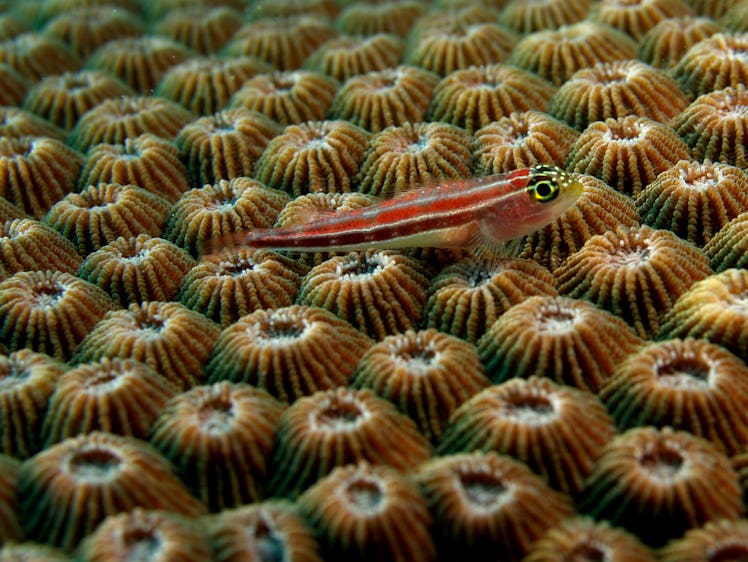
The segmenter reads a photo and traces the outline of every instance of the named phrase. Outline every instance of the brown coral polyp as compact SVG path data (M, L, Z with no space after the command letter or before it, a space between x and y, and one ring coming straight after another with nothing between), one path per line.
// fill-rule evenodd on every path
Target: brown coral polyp
M335 118L347 120L371 132L378 132L389 126L399 126L408 123L415 123L425 120L434 89L438 82L438 76L424 69L403 65L395 68L372 72L348 79L335 97L330 112Z
M729 87L700 96L672 120L671 125L690 148L692 157L700 161L708 159L714 162L722 162L746 169L748 165L748 150L746 142L748 135L748 91L742 84L735 87Z
M353 190L352 181L358 171L369 136L367 132L350 122L339 119L330 121L310 121L297 125L288 125L280 135L271 140L257 162L255 170L255 178L269 186L286 191L297 196L304 193L327 192L347 192Z
M731 456L741 452L748 443L748 403L745 399L748 394L748 367L738 358L716 344L690 338L685 340L675 339L650 344L631 355L620 364L611 378L600 391L600 397L620 428L650 425L660 427L669 426L707 439Z
M518 377L543 376L560 383L597 392L610 377L619 363L629 354L637 350L644 343L622 320L586 302L562 297L530 297L511 308L498 319L478 342L478 352L490 378L497 383Z
M133 438L95 432L88 435L66 440L43 451L22 465L19 481L20 512L27 536L37 541L57 545L68 551L72 550L82 538L91 533L107 516L132 510L137 507L167 510L193 517L205 512L205 507L188 493L185 487L173 473L167 461L146 443Z
M270 141L281 132L281 127L269 118L257 112L242 108L219 111L209 116L203 117L185 126L178 135L175 142L187 166L193 184L199 186L251 175L256 161L265 149Z
M66 131L71 131L77 123L81 116L104 100L124 96L129 96L134 94L133 90L115 78L104 72L92 70L72 73L66 73L56 76L50 76L44 79L34 86L24 100L24 107L30 111L48 120Z
M0 195L26 212L37 218L42 218L49 208L73 190L83 164L83 155L55 139L44 137L26 137L17 138L0 137Z
M637 209L643 223L656 228L666 228L674 232L680 237L700 246L707 244L717 232L738 215L748 210L748 175L738 167L707 161L703 163L684 160L658 175L656 180L645 188L636 200Z
M220 333L220 328L208 319L176 302L146 302L132 305L127 309L111 312L86 336L73 360L75 364L97 361L104 357L130 359L146 363L180 389L188 389L204 380L204 366Z
M560 29L535 32L524 37L513 49L508 62L535 73L559 87L568 80L574 73L583 68L588 68L600 63L632 59L636 56L636 43L624 34L603 24L586 20L575 24L561 27Z
M330 560L356 559L365 562L384 560L395 562L435 562L436 550L430 534L432 521L427 504L413 483L393 468L362 463L338 468L307 491L299 500L300 509L319 535L323 555Z
M136 236L120 237L88 255L80 266L78 276L98 286L123 306L149 301L166 301L174 299L180 288L184 276L195 266L195 262L186 252L175 245L161 238L154 238L146 234L140 234Z
M360 361L350 384L356 388L367 388L396 405L403 412L415 421L420 431L433 442L438 441L451 414L466 400L490 384L489 383L474 347L456 337L429 329L416 332L412 331L387 337L368 349Z
M394 405L367 389L352 389L338 388L301 398L292 404L281 417L273 455L271 489L275 495L294 497L338 467L365 461L375 465L387 465L402 471L410 470L431 456L431 447L412 420L397 410Z
M662 172L681 160L690 158L688 147L671 128L646 117L630 115L616 119L611 118L591 123L575 142L567 159L565 167L568 171L593 175L619 191L628 195L636 196Z
M167 201L134 185L124 185L113 183L103 183L96 185L89 185L79 193L71 193L50 209L44 222L73 242L81 255L85 255L106 245L121 237L132 237L142 233L154 236L160 235L164 226L169 208Z
M150 441L175 466L177 474L210 509L215 511L257 501L265 495L264 487L269 465L270 455L283 408L281 404L263 390L239 383L220 382L212 385L197 387L172 399L161 412L152 429Z
M241 249L231 253L206 256L186 274L180 292L180 301L188 307L207 316L225 328L234 323L240 318L257 310L275 309L290 306L294 303L304 275L307 271L306 267L291 259L274 252L257 251Z
M297 70L290 71L259 74L245 81L239 90L232 96L229 106L233 108L242 107L259 112L285 126L324 119L332 104L339 85L336 81L318 72Z
M470 150L470 135L458 127L442 123L406 123L400 126L389 127L373 136L369 142L358 175L355 179L359 192L376 195L383 194L392 195L406 191L416 185L429 183L444 178L456 179L470 176L472 171L472 160Z
M540 111L531 110L522 112L514 112L498 119L475 131L472 149L477 175L488 175L506 173L520 168L531 167L537 164L553 164L562 167L579 133L562 122Z
M685 432L646 427L629 430L611 441L588 479L583 499L579 504L580 510L626 528L648 544L661 546L670 538L679 536L689 529L720 519L737 520L744 511L738 478L727 457L708 441Z
M573 298L582 298L610 311L627 321L642 338L658 334L662 326L664 314L672 308L676 300L696 282L706 278L711 274L708 260L704 254L691 244L680 239L671 232L642 226L637 228L621 229L592 237L555 272L560 293Z
M25 347L48 354L62 360L68 360L81 342L107 312L116 308L110 298L102 291L93 285L68 273L52 271L18 272L0 284L0 341L11 350L17 350Z
M521 560L535 540L573 513L572 503L568 497L553 490L526 466L510 458L491 452L476 452L439 457L421 465L414 475L434 517L434 536L440 555L445 554L452 560L475 560L481 562L496 560Z
M114 358L103 358L99 361L79 365L62 374L56 384L55 392L50 399L40 437L47 446L67 438L98 431L146 439L154 422L169 399L178 393L179 389L147 365L133 360Z
M516 259L497 260L488 263L473 257L467 257L445 268L431 280L428 299L424 311L424 322L426 326L445 332L474 343L506 312L513 306L532 296L539 295L555 296L556 292L554 279L544 267L530 260Z
M81 188L102 183L131 184L163 198L171 203L175 201L190 188L186 167L180 159L179 150L170 142L151 133L145 133L132 138L126 138L121 143L111 144L101 143L94 146L87 152L86 161L80 176L79 184Z
M73 244L51 228L40 222L30 219L19 218L5 221L0 226L0 264L9 273L15 273L20 271L45 270L54 270L73 274L81 264L81 258Z
M539 110L545 111L551 98L555 92L555 87L538 76L518 68L503 63L454 71L441 80L434 91L428 117L434 121L444 121L464 128L471 132L515 111Z
M690 94L692 98L728 87L735 87L744 86L748 80L748 34L734 34L716 33L691 47L672 70L673 77L680 83L682 88Z
M390 251L369 251L332 257L311 270L304 279L297 299L300 304L325 308L339 317L349 322L358 329L376 339L417 327L425 304L428 284L428 268L415 259Z
M222 381L245 382L266 390L284 402L292 402L300 397L347 384L364 352L372 345L372 341L349 324L323 309L313 307L292 306L273 310L258 310L241 318L223 331L214 348L207 370L210 382Z
M590 68L580 70L561 86L551 101L549 110L550 114L579 130L585 129L591 122L634 115L642 117L648 117L659 122L666 123L686 107L688 103L686 96L681 92L676 82L663 72L641 62L628 60L596 64Z

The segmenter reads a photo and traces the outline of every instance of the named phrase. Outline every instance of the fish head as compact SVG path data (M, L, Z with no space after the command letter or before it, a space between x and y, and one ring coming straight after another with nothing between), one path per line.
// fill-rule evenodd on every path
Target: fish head
M524 190L524 201L520 200L519 205L518 228L523 231L517 234L518 236L531 233L547 225L560 216L572 206L583 193L584 188L577 176L552 165L541 164L531 168L527 184Z

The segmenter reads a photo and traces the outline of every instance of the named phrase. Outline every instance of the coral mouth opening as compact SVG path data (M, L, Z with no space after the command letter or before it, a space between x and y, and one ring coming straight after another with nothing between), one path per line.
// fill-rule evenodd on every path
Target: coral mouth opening
M656 371L658 381L665 386L676 388L703 388L708 386L709 377L711 370L708 365L695 358L680 358L658 367Z
M481 473L468 473L459 475L460 483L464 491L465 497L470 504L481 509L488 509L494 507L499 504L502 497L507 493L508 489L504 486L502 482L492 475Z
M80 478L89 481L107 481L111 479L112 473L119 470L122 463L122 459L112 451L98 448L80 451L73 455L70 461L70 466L74 474Z
M358 479L348 484L345 491L345 497L350 503L362 512L369 512L377 510L383 503L385 498L385 494L377 482L366 479Z
M658 446L646 452L640 457L639 462L640 466L650 475L651 479L669 484L678 474L684 464L685 460L680 452L668 446Z
M523 395L513 397L504 404L502 409L503 414L516 420L520 423L530 425L547 423L551 418L555 417L555 409L552 402L548 397L541 395Z

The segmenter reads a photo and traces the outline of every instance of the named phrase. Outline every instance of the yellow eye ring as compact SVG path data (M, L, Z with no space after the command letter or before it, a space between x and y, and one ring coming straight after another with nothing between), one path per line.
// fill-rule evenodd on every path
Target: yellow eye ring
M560 180L564 172L555 166L545 165L538 165L532 169L532 176L528 185L528 189L537 202L547 202L551 201L557 197L560 191Z

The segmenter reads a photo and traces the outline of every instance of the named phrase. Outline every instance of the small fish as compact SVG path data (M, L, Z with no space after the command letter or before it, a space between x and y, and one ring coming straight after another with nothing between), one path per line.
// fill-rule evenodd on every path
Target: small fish
M298 224L274 228L261 228L228 234L208 241L205 248L209 252L224 249L229 246L305 251L359 251L371 249L395 249L428 247L482 250L494 251L504 243L535 231L554 220L573 204L583 191L581 183L568 173L552 165L538 165L504 174L456 180L408 191L395 197L370 206L345 212L317 214Z

